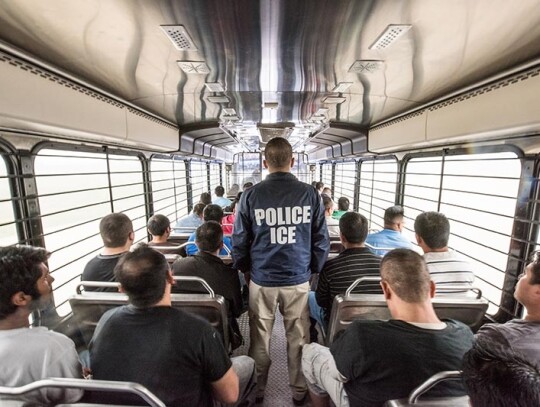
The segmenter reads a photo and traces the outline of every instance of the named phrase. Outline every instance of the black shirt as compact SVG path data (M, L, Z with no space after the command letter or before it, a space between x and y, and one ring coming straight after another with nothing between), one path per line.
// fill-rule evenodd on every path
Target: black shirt
M114 273L114 269L120 258L125 252L112 255L104 255L100 254L89 261L85 267L81 277L81 281L89 281L112 282L116 281ZM85 287L85 291L98 291L102 292L107 291L117 292L118 290L114 288L103 288Z

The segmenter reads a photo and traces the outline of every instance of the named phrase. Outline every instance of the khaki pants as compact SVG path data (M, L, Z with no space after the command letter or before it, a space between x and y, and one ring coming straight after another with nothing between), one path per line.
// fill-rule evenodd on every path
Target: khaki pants
M300 399L306 394L307 388L301 366L302 346L308 342L309 336L309 316L308 305L309 283L291 286L279 287L262 287L250 281L249 302L250 340L249 354L255 361L257 372L258 396L263 396L267 381L271 362L270 357L270 339L275 318L276 306L279 306L279 310L283 317L286 334L289 380L293 398Z

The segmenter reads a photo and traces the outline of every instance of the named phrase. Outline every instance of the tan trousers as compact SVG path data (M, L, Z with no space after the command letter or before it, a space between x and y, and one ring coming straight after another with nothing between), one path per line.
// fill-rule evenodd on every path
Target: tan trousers
M309 316L308 305L309 283L292 286L278 287L262 287L250 281L249 302L250 342L249 354L255 361L257 373L258 390L257 395L263 397L268 377L268 372L271 364L270 355L270 340L275 317L276 307L279 306L279 310L283 317L286 334L289 380L293 398L300 399L306 394L307 388L302 372L301 362L303 345L309 342Z

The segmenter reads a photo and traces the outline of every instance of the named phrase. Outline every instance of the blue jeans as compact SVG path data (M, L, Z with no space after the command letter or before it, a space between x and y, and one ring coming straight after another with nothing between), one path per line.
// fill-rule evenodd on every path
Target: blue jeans
M325 312L323 308L318 304L316 300L314 291L310 291L308 301L310 317L316 320L324 334L326 333L327 329L327 323L325 320Z

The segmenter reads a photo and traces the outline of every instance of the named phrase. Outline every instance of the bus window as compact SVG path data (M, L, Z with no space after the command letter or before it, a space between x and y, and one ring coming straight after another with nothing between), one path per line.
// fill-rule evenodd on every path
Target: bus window
M6 246L14 244L20 241L17 237L17 233L15 221L15 217L13 203L10 191L11 191L9 183L8 170L4 156L2 153L2 160L0 160L0 246Z
M337 210L337 202L340 197L346 197L349 201L351 210L355 207L354 194L356 179L356 172L357 164L354 160L349 162L340 162L335 165L335 178L333 194Z
M177 219L188 215L188 206L186 180L186 162L182 160L175 160L168 158L161 158L158 156L151 158L150 166L154 214L162 214L168 217L173 225ZM194 202L198 201L199 197L195 197Z
M514 152L496 152L494 153L449 155L444 157L413 158L407 163L404 196L405 215L411 220L408 229L412 232L414 220L417 214L423 211L440 211L448 217L451 227L449 246L468 258L475 268L476 280L475 285L481 289L485 298L490 302L489 313L494 315L498 310L507 264L521 171L521 161Z
M369 222L369 228L373 230L378 230L383 229L384 225L383 219L385 209L395 204L395 200L398 166L395 158L381 160L369 160L361 161L360 170L358 212L367 217Z
M236 183L241 187L248 182L255 184L261 181L262 177L261 170L262 161L259 153L241 153L236 155L235 154L232 170L232 183Z
M325 187L333 188L332 178L332 174L333 164L331 163L323 163L321 167L321 180L324 184Z
M204 192L208 192L207 173L206 163L197 161L189 161L190 171L190 182L193 200L194 202L198 202L201 194ZM214 189L219 185L212 185L210 192L212 195L212 200L214 197Z
M220 170L221 164L217 163L209 163L208 167L209 169L209 187L211 191L216 187L216 186L221 185L225 188L225 194L227 194L227 192L230 187L229 185L222 185L224 184L222 180L221 181Z

